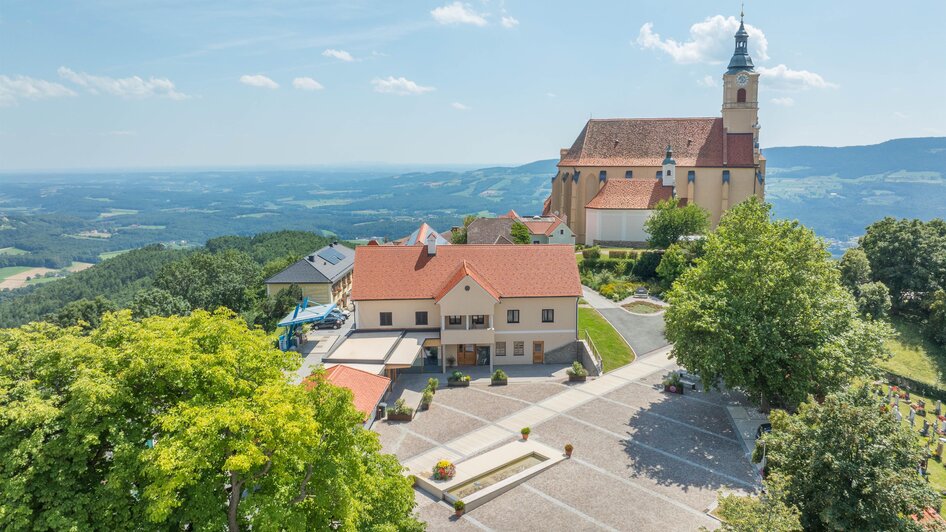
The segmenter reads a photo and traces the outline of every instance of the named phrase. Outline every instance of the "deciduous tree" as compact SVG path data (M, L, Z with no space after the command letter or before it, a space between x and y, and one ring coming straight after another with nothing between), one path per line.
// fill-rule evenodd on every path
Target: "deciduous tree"
M511 236L514 244L531 244L531 234L527 226L523 223L517 220L511 225Z
M673 302L665 316L667 337L674 343L673 355L682 366L700 375L705 384L719 383L742 389L766 409L769 403L791 406L803 400L809 394L821 395L839 389L853 377L872 374L877 359L885 354L884 341L890 334L889 326L880 322L867 322L859 318L853 296L840 285L838 272L823 244L810 230L793 221L771 221L770 206L753 198L734 207L722 220L717 230L707 236L704 257L678 279L667 297Z
M938 219L926 222L915 219L896 219L888 217L869 226L860 243L870 263L873 279L883 282L890 289L894 309L922 306L925 299L931 296L938 289L946 289L946 222Z
M860 284L857 288L857 302L858 308L862 315L867 316L874 320L884 319L887 317L891 308L891 300L889 291L883 283L878 282Z
M909 517L927 508L939 506L939 497L916 472L924 454L914 433L881 409L883 402L866 386L857 386L826 397L822 404L812 399L801 405L796 416L777 410L771 414L772 432L764 437L768 474L766 482L785 504L798 508L804 530L921 530Z
M768 493L759 496L748 496L728 495L719 498L716 513L724 520L720 530L724 532L800 532L804 530L801 525L797 508L785 504L776 494Z
M159 288L143 289L134 295L131 307L132 314L135 319L140 319L149 317L160 316L183 315L189 312L191 308L187 301L181 297L173 295L167 291Z
M678 198L671 198L659 202L655 207L653 215L645 223L645 229L649 236L648 243L650 247L664 249L679 241L680 237L690 235L698 235L705 234L709 227L709 215L707 211L694 204L690 204L680 207Z
M184 299L192 308L211 310L223 306L238 312L250 309L254 301L254 292L261 281L261 268L249 255L243 252L229 249L218 253L198 252L163 267L156 276L155 286Z
M858 287L871 281L871 269L866 254L862 248L855 247L847 250L842 257L839 263L842 284L849 289L852 293L856 293Z

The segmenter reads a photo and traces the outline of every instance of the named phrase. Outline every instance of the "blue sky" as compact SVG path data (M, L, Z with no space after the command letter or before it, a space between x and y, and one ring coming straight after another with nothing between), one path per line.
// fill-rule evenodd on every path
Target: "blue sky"
M557 157L559 148L570 145L588 117L718 116L721 100L720 77L731 53L739 2L671 1L357 1L86 0L49 2L0 0L0 170L271 165L326 165L379 163L440 165L514 163ZM752 57L764 74L761 98L762 146L871 144L896 137L946 135L946 31L946 1L754 2L745 5Z

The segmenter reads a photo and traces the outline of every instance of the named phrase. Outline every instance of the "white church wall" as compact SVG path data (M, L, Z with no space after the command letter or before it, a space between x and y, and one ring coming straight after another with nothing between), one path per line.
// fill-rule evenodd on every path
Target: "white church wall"
M587 222L586 245L594 245L595 241L604 242L645 242L649 236L644 229L644 222L653 214L653 210L609 209L586 209Z

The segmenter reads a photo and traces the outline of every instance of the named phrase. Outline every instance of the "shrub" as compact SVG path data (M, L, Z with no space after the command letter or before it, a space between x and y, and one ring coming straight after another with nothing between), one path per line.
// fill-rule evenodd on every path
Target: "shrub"
M679 373L673 372L663 382L663 386L673 386L678 389L682 388L682 382Z
M465 510L465 503L461 500L457 500L454 504L454 509L457 511L461 511Z
M421 403L428 406L432 403L434 396L433 392L428 386L423 392L422 396Z
M656 271L661 259L660 253L649 251L641 254L640 257L634 265L633 270L634 275L643 280L655 279L656 275Z
M572 444L571 443L567 443L564 447L564 450L568 453L572 452L574 448Z
M493 374L492 377L493 380L506 380L508 377L506 373L501 369L496 369Z
M572 367L567 370L567 374L570 376L587 376L588 374L587 370L583 366L579 361L574 361Z
M593 247L582 249L582 255L584 259L599 259L601 255L600 254L600 248L596 246Z
M427 388L431 390L432 393L436 393L437 390L439 386L439 380L436 378L429 378L428 381Z
M529 427L525 427L521 429L520 432L523 435L527 435L531 433L531 428Z
M413 408L406 405L405 400L402 398L395 401L394 405L389 410L389 412L398 415L409 415L413 414Z
M448 379L452 381L458 381L463 379L463 374L460 370L457 370L453 371Z

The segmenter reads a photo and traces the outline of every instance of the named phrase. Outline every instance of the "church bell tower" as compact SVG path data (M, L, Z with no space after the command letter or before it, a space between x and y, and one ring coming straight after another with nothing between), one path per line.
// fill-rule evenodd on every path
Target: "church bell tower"
M729 133L752 133L754 137L754 144L758 146L758 101L759 73L755 72L753 63L748 51L748 39L749 35L745 28L743 20L744 14L740 13L740 27L735 35L735 50L723 78L723 104L722 109L723 125Z

